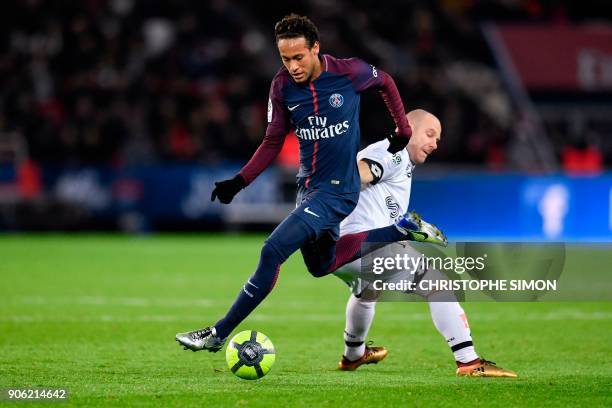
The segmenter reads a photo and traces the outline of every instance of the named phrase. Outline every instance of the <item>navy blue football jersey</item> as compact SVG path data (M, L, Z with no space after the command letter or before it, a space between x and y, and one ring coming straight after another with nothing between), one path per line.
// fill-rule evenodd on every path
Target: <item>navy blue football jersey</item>
M268 126L264 140L252 158L242 169L240 173L247 185L272 162L282 147L286 135L293 129L299 141L300 153L300 168L297 177L298 185L311 189L322 190L340 194L360 192L360 183L356 159L360 141L359 113L360 107L360 92L373 87L379 90L400 132L407 139L412 131L404 114L404 108L395 84L389 75L358 58L340 59L326 54L321 57L322 72L316 79L307 83L296 83L284 66L275 75L271 85L268 104Z
M318 189L342 193L359 192L360 184L356 160L360 139L359 117L360 101L360 92L371 87L381 85L381 80L375 67L357 58L345 59L337 59L329 55L323 55L322 73L313 81L308 84L299 84L293 81L284 66L277 74L273 81L270 98L268 117L270 126L278 126L287 129L294 128L300 147L300 168L297 176L298 184L310 189Z

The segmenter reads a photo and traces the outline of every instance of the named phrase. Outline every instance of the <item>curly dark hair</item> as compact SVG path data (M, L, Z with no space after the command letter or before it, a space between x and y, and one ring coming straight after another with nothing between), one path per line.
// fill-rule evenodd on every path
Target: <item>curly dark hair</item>
M304 37L309 49L317 42L319 41L319 32L316 26L308 17L299 15L292 13L284 17L275 24L275 39L277 43L281 39Z

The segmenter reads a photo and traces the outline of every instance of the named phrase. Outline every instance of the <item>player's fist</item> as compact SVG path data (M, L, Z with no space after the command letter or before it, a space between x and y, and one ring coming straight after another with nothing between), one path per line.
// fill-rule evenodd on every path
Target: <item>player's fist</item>
M394 154L400 151L406 147L409 141L410 135L401 135L397 133L397 130L394 130L387 138L390 143L389 147L388 147L387 151Z
M218 182L215 182L215 187L212 192L211 197L211 201L214 201L218 197L219 201L224 204L230 204L236 194L246 186L244 179L238 173L234 178Z

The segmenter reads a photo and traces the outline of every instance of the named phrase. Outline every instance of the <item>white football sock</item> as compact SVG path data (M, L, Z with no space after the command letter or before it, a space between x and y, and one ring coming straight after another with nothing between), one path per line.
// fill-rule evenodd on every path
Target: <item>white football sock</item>
M365 352L365 341L372 323L375 312L375 302L371 301L365 301L356 297L352 294L347 302L346 311L346 322L344 334L345 346L344 356L349 360L354 361L362 357Z
M434 324L439 332L446 339L447 343L451 349L457 362L466 363L479 358L475 351L466 315L464 311L458 302L435 302L435 294L428 299L430 310Z

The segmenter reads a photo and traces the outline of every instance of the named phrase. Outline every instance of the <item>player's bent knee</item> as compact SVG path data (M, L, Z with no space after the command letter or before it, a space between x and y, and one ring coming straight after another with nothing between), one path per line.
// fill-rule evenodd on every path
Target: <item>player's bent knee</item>
M276 281L282 261L282 257L274 246L267 241L262 248L258 267L253 275L249 279L245 285L244 288L245 293L251 298L261 300L271 291Z
M260 258L260 262L282 264L286 259L280 250L278 245L268 240L266 240L262 248Z
M321 269L319 266L311 266L307 265L307 269L312 276L316 278L319 278L325 276L325 272L322 267Z
M301 248L302 255L307 269L312 276L319 278L327 275L332 271L330 270L335 261L335 240L331 236L326 234L314 242L312 242Z
M331 264L331 261L323 263L319 260L312 262L308 262L305 258L307 269L312 276L316 278L324 277L330 273L329 268Z

